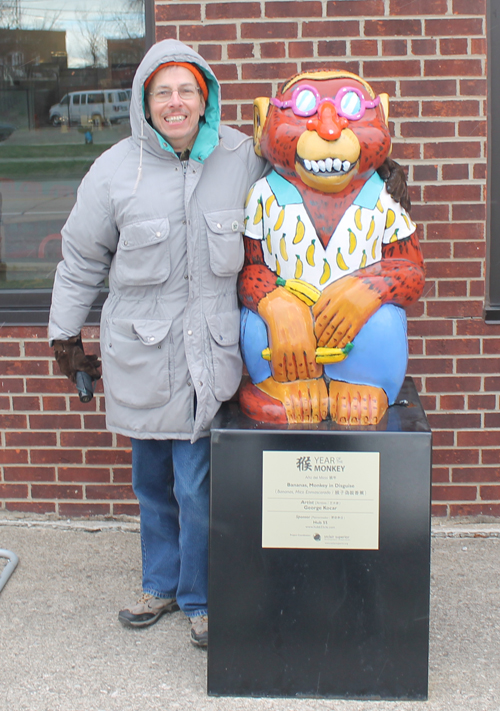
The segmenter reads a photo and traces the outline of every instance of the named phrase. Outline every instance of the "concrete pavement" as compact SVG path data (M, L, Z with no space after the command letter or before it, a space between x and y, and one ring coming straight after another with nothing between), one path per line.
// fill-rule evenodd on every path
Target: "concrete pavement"
M421 702L353 701L326 699L215 698L206 696L206 654L189 643L189 623L181 612L164 616L155 626L141 630L124 629L117 621L117 610L140 595L140 545L137 521L38 521L0 516L0 548L16 552L21 562L0 594L0 711L140 711L144 710L217 711L500 711L500 525L491 524L434 522L432 550L431 617L429 701ZM0 559L1 572L6 559Z

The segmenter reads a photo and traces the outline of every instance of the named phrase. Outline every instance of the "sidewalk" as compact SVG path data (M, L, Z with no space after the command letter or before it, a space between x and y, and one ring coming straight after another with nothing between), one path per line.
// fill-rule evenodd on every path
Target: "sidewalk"
M323 699L283 699L215 698L206 696L206 652L193 647L189 641L189 623L180 611L164 617L153 627L142 630L126 630L117 621L117 610L140 594L140 545L137 523L99 521L81 522L12 520L0 518L0 547L16 552L21 562L0 594L0 711L209 711L390 711L500 711L500 525L438 523L433 525L429 701L423 702L354 701ZM1 572L6 559L0 559Z

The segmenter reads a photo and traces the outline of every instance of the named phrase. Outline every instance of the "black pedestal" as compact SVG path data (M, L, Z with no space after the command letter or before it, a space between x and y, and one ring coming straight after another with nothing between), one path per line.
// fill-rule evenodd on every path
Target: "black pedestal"
M326 423L310 427L261 425L241 415L236 405L224 405L212 427L210 578L209 592L210 630L208 665L208 694L229 696L330 697L369 699L427 699L429 617L431 433L411 379L407 378L398 399L410 403L391 407L378 427L348 428ZM327 549L301 548L263 547L263 452L297 452L297 462L301 452L378 453L379 473L378 531L373 549Z

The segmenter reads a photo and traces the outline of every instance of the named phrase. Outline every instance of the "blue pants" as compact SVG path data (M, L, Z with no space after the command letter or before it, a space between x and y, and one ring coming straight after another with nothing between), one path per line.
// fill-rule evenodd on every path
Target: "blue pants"
M143 591L162 598L176 597L180 608L190 617L207 614L209 508L209 463L210 441L208 437L199 439L193 444L186 440L144 440L132 439L132 481L134 491L139 501L143 578Z
M408 357L406 314L402 308L391 304L385 304L375 313L363 327L353 341L354 347L345 360L324 366L324 373L333 380L362 385L369 385L381 388L386 392L389 404L393 404L403 383L406 372ZM272 375L270 363L262 358L261 351L268 347L268 338L266 325L259 315L243 307L241 314L241 347L244 361L253 383L258 384Z

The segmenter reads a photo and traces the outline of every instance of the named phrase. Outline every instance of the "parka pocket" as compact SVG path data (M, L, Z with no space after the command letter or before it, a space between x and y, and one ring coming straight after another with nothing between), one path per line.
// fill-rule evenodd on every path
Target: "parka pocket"
M128 224L121 229L116 255L116 275L119 282L125 285L134 286L141 286L159 284L165 282L169 277L171 268L170 261L170 248L168 239L170 228L168 217L163 219L146 220Z
M240 314L239 310L205 316L211 337L210 342L213 366L213 388L216 398L221 402L230 399L237 389L241 381L242 371L242 361L239 346Z
M135 319L110 319L106 324L103 341L102 355L105 378L113 399L118 403L127 407L139 409L159 407L169 402L171 392L171 384L174 378L171 346L168 337L172 322L172 318L163 321Z
M204 215L207 227L210 266L215 276L224 277L234 276L242 269L244 258L244 249L242 235L244 228L244 209L230 209L211 212Z

